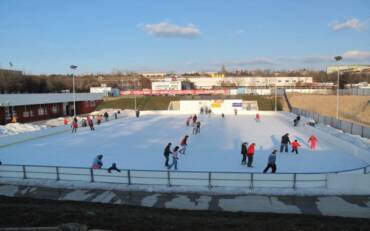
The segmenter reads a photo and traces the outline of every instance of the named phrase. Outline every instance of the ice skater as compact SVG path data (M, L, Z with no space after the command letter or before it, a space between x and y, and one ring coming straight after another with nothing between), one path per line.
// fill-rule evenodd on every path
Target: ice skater
M238 112L238 111L235 107L234 111L234 115L237 116Z
M181 141L180 143L181 149L179 149L179 153L181 154L185 154L187 145L187 141L189 136L187 135L185 135L185 136Z
M121 172L121 170L117 168L116 163L114 163L110 166L112 167L109 167L107 171L108 171L110 174L112 170L114 170L118 172Z
M172 162L168 167L168 169L171 169L173 165L174 167L174 169L177 170L178 168L177 169L178 154L179 146L176 146L173 150L171 154L172 154Z
M186 126L190 126L190 122L192 119L192 115L191 115L187 118L186 122Z
M195 113L194 116L192 118L193 126L196 124L197 120L197 116Z
M251 167L252 169L253 165L252 167L254 152L255 154L255 143L253 143L248 147L247 154L248 160L247 167Z
M256 115L255 121L256 119L256 122L260 122L260 114L258 112Z
M196 135L199 133L200 133L200 128L201 124L200 121L197 121L193 129L193 134Z
M275 173L276 171L276 156L277 150L273 150L273 152L269 155L268 159L268 163L266 167L263 172L264 173L266 173L269 169L270 168L272 169L272 173Z
M106 111L104 114L105 121L108 121L109 119L109 115Z
M247 142L243 142L241 146L241 151L242 159L241 164L244 165L246 164L247 148L248 144Z
M298 116L294 119L293 124L294 122L294 126L298 126L298 124L300 120L300 115L296 115Z
M164 150L165 163L165 167L168 167L169 165L169 156L171 153L171 149L170 151L171 145L171 143L168 143Z
M283 137L282 135L281 141L280 152L283 152L283 149L285 149L285 152L288 152L288 144L290 144L291 143L289 137L289 133L286 133Z
M315 150L317 146L317 142L318 140L316 136L315 135L311 135L308 140L309 146L310 144L310 149L313 150Z
M72 129L72 133L76 133L77 132L78 124L78 122L76 116L73 120L72 124L71 125Z
M93 169L101 169L103 165L102 159L103 157L103 155L97 155L94 160L92 166Z
M89 115L87 118L88 127L89 126L91 131L95 130L93 121L91 117Z
M225 117L224 113L221 114L222 119L226 118Z
M295 140L291 143L292 149L292 154L294 151L297 155L298 153L298 147L302 146L297 142L299 141Z

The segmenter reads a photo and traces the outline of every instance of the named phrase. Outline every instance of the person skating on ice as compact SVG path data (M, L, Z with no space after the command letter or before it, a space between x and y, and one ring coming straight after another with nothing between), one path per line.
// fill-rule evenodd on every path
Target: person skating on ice
M187 141L189 136L188 135L184 135L186 136L181 140L180 144L181 148L179 151L180 154L185 154L187 145Z
M255 143L253 143L248 147L247 154L248 160L247 167L254 167L252 166L253 162L253 158L255 151Z
M277 150L273 150L273 152L269 155L268 160L267 166L266 167L263 172L264 173L266 173L270 168L272 169L272 173L275 173L276 171L276 156Z
M302 146L297 142L299 141L295 140L291 143L292 149L292 154L294 151L297 155L298 153L298 147Z
M318 140L316 136L315 135L311 135L308 140L309 146L310 144L310 149L313 150L315 150L317 146L317 142Z
M248 152L247 148L248 144L247 142L243 142L241 146L241 151L242 159L241 164L244 165L246 164L247 150Z
M93 169L98 169L102 168L103 164L102 160L103 156L104 155L97 155L94 160L92 166Z
M174 167L174 169L177 170L178 153L179 147L180 146L176 146L173 150L171 154L172 154L172 162L168 167L168 169L171 169L173 165Z
M109 167L107 171L108 171L110 174L112 170L114 170L118 172L121 172L121 170L117 168L117 167L116 163L114 163L110 166L112 167Z
M280 152L283 152L284 148L286 153L287 151L288 153L288 144L290 144L291 143L289 137L289 133L286 133L286 134L282 136L281 141Z
M171 153L171 149L170 151L171 147L171 143L168 143L164 150L164 153L163 154L165 158L165 167L168 167L169 165L169 156Z

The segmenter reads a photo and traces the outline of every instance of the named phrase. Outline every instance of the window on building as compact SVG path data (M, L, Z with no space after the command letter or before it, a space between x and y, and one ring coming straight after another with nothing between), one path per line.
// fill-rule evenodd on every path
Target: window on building
M58 105L57 104L53 104L52 107L52 113L57 114L59 111Z

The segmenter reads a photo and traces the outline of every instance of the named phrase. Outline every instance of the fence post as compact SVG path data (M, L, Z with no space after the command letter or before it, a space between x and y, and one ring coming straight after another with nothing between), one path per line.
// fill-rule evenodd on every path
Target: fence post
M94 177L93 168L90 168L90 174L91 182L94 182Z
M350 134L353 134L353 130L352 132L353 128L353 123L351 121L351 127Z
M130 170L127 170L128 184L129 185L131 185L131 174Z
M293 176L293 189L296 190L296 173L294 173Z
M325 176L325 188L328 188L328 173L326 173Z
M167 176L168 186L171 186L170 177L170 171L167 171Z
M250 186L251 191L254 187L254 173L251 173Z
M367 167L366 165L363 169L364 174L367 174Z
M364 137L364 126L361 126L361 137Z
M60 179L59 171L59 167L57 165L56 168L56 173L57 177L56 180L59 181Z
M211 180L211 172L208 172L208 187L211 188L212 187Z
M26 166L24 165L22 165L23 173L23 179L27 179L26 170Z

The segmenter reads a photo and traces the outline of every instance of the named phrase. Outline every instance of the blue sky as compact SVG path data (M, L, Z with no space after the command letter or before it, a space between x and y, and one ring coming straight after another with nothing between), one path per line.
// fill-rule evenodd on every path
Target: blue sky
M280 69L307 68L324 69L328 65L333 65L332 56L341 54L344 58L343 63L353 63L366 64L370 63L370 1L366 0L331 1L307 0L254 1L220 0L147 1L81 0L0 0L0 68L9 68L9 62L13 63L13 68L36 74L43 73L68 73L70 64L78 65L78 73L99 72L109 72L117 70L130 71L178 71L219 70L222 64L231 69L254 69L259 68Z

